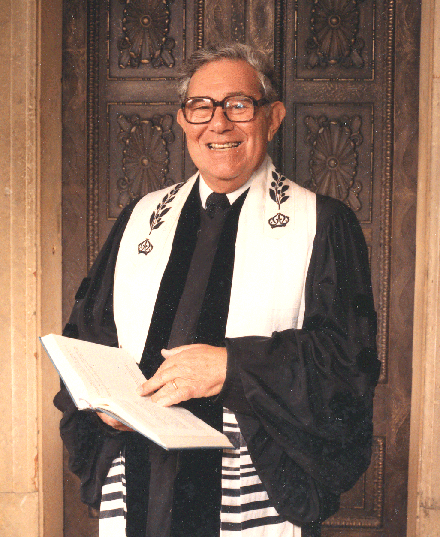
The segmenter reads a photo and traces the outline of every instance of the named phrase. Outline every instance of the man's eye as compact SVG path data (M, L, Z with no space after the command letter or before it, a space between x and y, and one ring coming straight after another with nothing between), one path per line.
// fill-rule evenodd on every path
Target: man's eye
M231 109L238 110L243 109L245 106L243 102L237 101L231 101L233 102L228 102L226 106Z
M211 105L210 103L202 102L195 102L190 105L191 110L210 110L212 106Z
M232 101L227 102L227 108L231 110L239 112L245 110L249 109L250 105L251 104L246 101L236 100Z

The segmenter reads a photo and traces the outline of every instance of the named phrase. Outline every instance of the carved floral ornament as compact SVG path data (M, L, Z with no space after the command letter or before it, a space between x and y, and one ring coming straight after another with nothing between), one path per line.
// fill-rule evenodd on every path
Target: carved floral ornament
M124 145L122 164L124 176L117 181L118 195L118 205L121 209L133 200L146 194L172 184L172 180L167 179L169 160L169 153L166 144L174 142L174 135L172 131L173 116L169 115L156 115L151 119L141 119L136 115L129 117L119 114L117 120L120 127L120 132L117 140Z
M338 64L346 68L350 67L361 68L365 64L361 54L365 43L358 35L360 14L358 4L364 0L313 0L313 7L311 11L310 26L311 36L307 41L306 47L309 55L307 64L309 68L320 67L325 67Z
M123 37L118 41L119 57L119 67L124 68L128 67L137 68L141 64L150 64L155 68L163 66L173 67L175 62L172 52L176 42L168 36L170 21L169 1L165 0L120 0L125 6L123 13L122 25Z
M356 180L356 176L358 164L358 148L362 143L363 139L360 130L362 122L360 116L354 116L350 118L344 116L338 119L330 119L324 116L317 118L308 115L304 121L307 128L307 141L312 147L310 154L309 167L311 179L305 185L311 190L320 194L328 195L344 202L354 210L357 211L361 209L361 204L358 197L361 190L361 183Z

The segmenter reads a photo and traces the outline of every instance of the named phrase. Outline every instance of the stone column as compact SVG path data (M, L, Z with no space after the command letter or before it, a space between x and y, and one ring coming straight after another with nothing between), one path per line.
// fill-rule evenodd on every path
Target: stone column
M440 78L440 0L423 0L422 9L420 84L420 144L419 155L415 300L413 375L409 479L408 537L431 537L440 536L440 329Z
M1 121L0 144L0 310L1 371L0 396L0 536L5 537L62 537L62 475L61 448L56 425L58 418L51 401L58 385L57 375L42 351L37 338L43 333L60 330L61 278L60 218L61 198L60 148L61 42L61 2L45 1L43 10L38 0L0 0L0 56L2 60L2 72L0 76L0 113Z

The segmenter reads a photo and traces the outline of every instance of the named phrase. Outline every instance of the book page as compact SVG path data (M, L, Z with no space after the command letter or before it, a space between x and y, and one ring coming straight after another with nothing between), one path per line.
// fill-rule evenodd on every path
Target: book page
M62 336L50 335L41 339L50 356L55 349L62 353L66 358L70 366L82 380L87 390L91 405L95 399L110 398L120 395L126 395L131 392L136 396L136 387L146 381L134 359L122 349L100 345L75 339L67 338ZM68 385L68 378L64 379L63 372L59 369L64 380Z
M143 397L137 396L137 399L113 399L110 403L106 401L96 401L97 408L109 414L143 434L167 449L178 448L203 447L232 447L224 435L199 419L186 409L179 407L163 407L151 402L149 396Z
M91 404L89 403L90 395L85 384L82 379L80 374L77 373L74 368L64 354L52 339L52 334L39 339L65 385L70 395L78 408L83 409L90 408Z
M101 402L97 401L95 405L114 409L115 411L120 410L120 415L128 413L132 424L136 421L159 432L172 430L177 435L191 433L195 435L205 436L207 424L197 418L187 410L181 407L172 407L172 412L170 412L170 407L163 407L150 401L150 396L142 397L137 395L137 400L113 398L111 404L106 401Z

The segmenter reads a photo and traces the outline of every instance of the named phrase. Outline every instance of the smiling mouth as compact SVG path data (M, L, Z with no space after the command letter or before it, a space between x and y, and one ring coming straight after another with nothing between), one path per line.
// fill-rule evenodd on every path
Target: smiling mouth
M214 150L222 150L234 148L237 148L243 142L229 142L227 143L209 143L207 144L209 149Z

